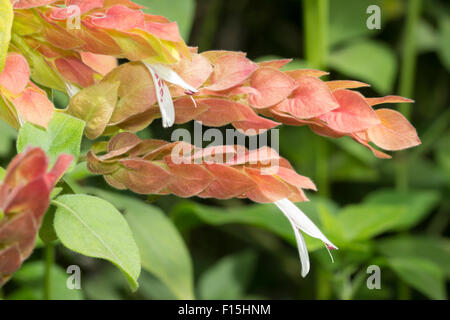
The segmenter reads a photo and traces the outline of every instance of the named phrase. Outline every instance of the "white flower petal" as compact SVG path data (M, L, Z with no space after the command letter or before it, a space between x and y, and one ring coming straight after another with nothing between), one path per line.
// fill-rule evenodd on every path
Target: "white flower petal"
M69 97L70 98L71 98L77 94L80 90L79 88L74 85L71 84L67 82L65 82L66 90Z
M153 66L149 64L145 63L147 68L151 74L154 82L155 83L155 87L158 103L162 117L163 127L170 127L174 124L175 120L175 111L173 101L169 89L158 73L153 70Z
M330 242L326 237L312 221L293 203L287 199L283 199L276 202L275 203L280 209L283 213L289 217L300 230L313 237L319 239L325 243L329 249L338 249L335 245Z
M157 72L160 77L164 80L179 86L186 90L191 91L189 92L196 93L197 89L193 87L188 84L174 71L170 68L164 65L158 64L152 64L151 66L155 72Z
M302 277L307 277L305 276L309 273L310 267L309 255L305 241L302 235L298 229L293 221L286 215L287 218L289 222L290 222L294 232L297 244L300 260L302 269L301 273Z

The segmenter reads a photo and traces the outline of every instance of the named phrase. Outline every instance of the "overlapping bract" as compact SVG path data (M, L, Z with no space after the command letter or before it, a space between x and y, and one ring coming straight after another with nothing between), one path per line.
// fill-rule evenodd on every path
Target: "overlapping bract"
M133 61L145 61L149 63L173 64L184 58L190 59L190 51L180 36L177 24L162 17L143 13L140 6L128 0L87 0L41 1L16 1L13 28L12 45L24 54L32 65L33 80L45 86L64 91L66 82L82 87L92 85L116 64L115 58L126 58Z
M48 164L48 158L40 148L30 148L14 158L8 167L3 182L0 186L0 210L3 215L0 219L0 286L2 286L21 265L23 261L29 257L33 250L38 230L43 216L49 205L50 194L55 184L71 163L73 156L61 155L50 172L47 172Z
M204 66L204 82L200 85L199 93L194 96L196 101L206 99L210 102L206 111L196 109L186 96L179 96L175 102L177 109L177 118L186 121L199 118L198 113L202 113L201 120L210 125L222 125L226 123L214 123L218 119L229 120L225 117L218 117L222 104L237 104L250 107L259 114L272 118L282 123L292 125L308 125L318 134L333 137L349 136L373 151L376 156L385 158L389 156L373 148L369 142L387 150L399 150L415 146L420 143L416 131L402 115L394 110L382 109L375 111L372 106L383 103L404 103L413 101L400 97L392 96L381 98L367 98L351 89L367 86L363 83L355 81L323 81L318 78L326 73L315 70L297 70L285 72L278 70L291 60L268 61L256 64L245 57L243 53L220 51L213 51L202 54L213 67ZM174 67L181 76L189 79L192 74L200 75L191 61L182 61L183 65ZM258 122L267 125L266 129L273 127L273 122ZM174 93L182 93L174 89Z
M222 51L211 51L200 54L193 53L192 60L185 59L170 67L200 92L193 95L171 83L169 86L174 101L176 117L175 122L180 124L194 120L201 121L204 125L217 127L230 124L247 134L256 134L275 127L281 123L291 125L308 125L317 134L337 138L344 136L349 136L372 151L377 157L386 158L390 156L374 148L370 142L386 150L401 150L421 143L413 126L397 111L386 109L373 110L373 106L384 103L403 103L412 101L405 98L394 96L379 98L366 98L358 92L349 90L368 85L355 81L323 81L318 78L326 74L321 71L304 69L285 72L278 70L290 60L269 61L257 64L247 59L243 53ZM121 129L134 132L144 129L155 119L161 117L157 104L154 84L150 74L141 62L131 62L120 66L109 73L97 84L90 88L81 91L76 98L72 100L67 112L79 116L96 127L96 135L88 134L90 138L103 134L109 135ZM108 102L107 113L86 120L86 115L92 115L93 108L82 102L89 96ZM103 92L105 87L111 88L105 98Z
M0 119L4 120L17 129L22 123L29 122L46 128L52 117L54 109L53 103L48 99L46 93L35 85L30 80L30 71L27 62L24 57L16 53L11 53L7 56L4 69L0 74Z
M159 140L142 140L130 133L120 133L110 140L106 150L95 150L107 152L101 155L95 154L92 150L88 155L88 167L92 172L104 175L107 182L118 189L128 189L141 194L174 194L181 197L187 197L198 196L204 198L228 199L233 197L248 198L257 202L273 202L286 198L292 201L303 201L307 199L302 189L315 189L314 185L309 178L298 175L293 169L287 160L280 157L273 149L266 147L251 151L239 146L227 146L211 147L202 149L183 142L170 143Z

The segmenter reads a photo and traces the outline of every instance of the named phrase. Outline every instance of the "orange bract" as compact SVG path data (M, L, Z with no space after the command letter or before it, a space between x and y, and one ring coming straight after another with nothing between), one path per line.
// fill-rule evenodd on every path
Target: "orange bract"
M395 96L379 98L366 98L360 93L347 89L368 86L359 81L334 81L324 82L318 78L326 73L315 70L299 70L283 72L276 69L289 61L284 60L255 64L239 52L212 51L200 54L192 53L193 60L182 60L177 64L169 66L182 78L189 80L199 92L192 94L173 84L169 86L174 101L175 113L175 122L180 124L193 120L197 120L208 126L218 127L230 124L247 134L253 134L276 127L280 123L294 125L308 125L317 134L335 138L349 136L372 151L377 157L388 158L389 156L374 148L371 143L387 150L399 150L417 145L420 141L415 131L406 119L398 121L391 120L388 126L381 126L384 113L375 112L372 106L383 103L412 102L408 99ZM122 65L110 72L101 82L119 81L118 103L103 133L110 134L122 129L134 132L141 130L161 115L157 105L154 84L150 74L142 63L135 62ZM276 122L265 117L273 118Z
M91 151L88 155L88 167L92 172L104 175L107 182L118 189L130 189L135 192L145 194L167 194L171 193L183 197L198 196L204 198L211 198L226 199L231 197L248 198L257 202L273 202L287 197L293 201L303 201L307 199L302 189L316 189L311 180L296 173L287 160L283 159L273 150L267 147L251 151L239 146L224 146L201 149L183 142L169 143L157 140L142 140L129 133L119 133L109 143L106 154L98 155Z
M3 106L0 102L0 118L8 122L14 127L18 128L20 124L27 121L46 128L52 117L54 109L53 103L48 99L46 93L31 82L29 78L30 72L28 65L24 57L16 53L10 53L7 57L4 70L0 74L0 98L4 101Z

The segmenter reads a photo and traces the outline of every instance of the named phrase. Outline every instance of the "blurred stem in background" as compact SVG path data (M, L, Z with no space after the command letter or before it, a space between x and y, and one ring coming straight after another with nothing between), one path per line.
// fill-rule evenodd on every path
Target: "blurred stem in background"
M416 71L417 51L416 37L418 25L419 25L422 6L422 0L411 0L407 2L408 4L407 15L403 38L401 59L402 63L399 87L399 94L404 97L413 98ZM409 165L407 153L408 152L404 151L398 154L397 161L396 184L397 189L403 191L408 191L408 175ZM411 104L404 104L399 106L399 110L406 118L411 119Z
M329 7L329 0L303 0L303 20L305 56L309 66L315 68L322 69L327 66L328 48ZM325 197L330 196L329 170L328 166L329 152L328 140L318 135L315 142L316 154L316 173L315 178L317 182L317 186L320 194ZM322 300L330 299L332 294L331 281L331 276L328 271L323 268L317 268L316 273L316 286L317 284L316 298Z
M416 71L417 55L416 35L420 20L422 5L422 0L409 0L408 5L405 27L403 37L401 59L402 63L399 86L399 94L405 97L414 98L414 87ZM409 162L407 151L400 152L396 159L396 186L399 191L407 192L409 188L408 173L410 161ZM400 279L398 285L398 299L403 300L407 300L411 299L411 290L407 284ZM411 119L411 104L403 104L398 107L400 112L407 118Z
M327 66L328 46L329 9L329 0L303 0L303 10L305 58L310 66L314 68L322 69ZM328 143L323 137L317 136L315 145L316 147L316 180L320 194L325 197L329 196L330 192L328 166Z
M213 46L214 41L214 37L216 33L218 25L220 12L223 6L223 1L219 0L211 0L208 6L207 13L205 16L200 33L199 44L200 51L204 51L211 50Z

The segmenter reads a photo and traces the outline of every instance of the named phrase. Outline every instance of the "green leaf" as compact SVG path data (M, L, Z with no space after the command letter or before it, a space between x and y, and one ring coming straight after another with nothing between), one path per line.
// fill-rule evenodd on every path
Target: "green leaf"
M356 241L367 240L385 232L390 231L396 228L408 212L406 206L383 205L367 204L362 204L360 205L351 205L344 208L338 215L337 220L343 229L343 233L347 241Z
M192 202L184 202L176 206L171 214L172 219L181 231L196 227L203 224L207 224L217 226L234 223L245 224L258 227L274 233L292 244L296 244L292 228L289 223L275 206L270 204L264 205L255 205L243 207L239 207L230 209L223 209L215 207L205 206Z
M122 298L119 291L126 289L127 284L124 280L119 271L111 265L107 265L98 272L96 272L93 276L83 279L82 286L83 291L88 298L92 300L121 300ZM140 285L139 291L141 288L141 279L139 279Z
M235 300L242 299L253 276L256 267L257 257L254 251L245 251L240 253L224 257L215 264L209 269L204 272L199 280L198 287L200 298L206 300Z
M47 130L38 127L30 123L25 123L20 130L17 142L17 149L20 154L28 146L41 147L49 157L52 165L56 161L59 155L63 153L73 155L75 160L72 164L72 169L75 165L80 153L80 148L85 122L71 116L57 112L56 111L47 129Z
M389 257L398 257L402 258L413 257L424 259L432 262L441 268L441 270L445 272L448 279L450 279L450 240L442 238L438 238L421 235L412 236L407 235L405 236L395 236L377 241L377 250L383 255Z
M22 287L24 288L19 288L19 289L12 292L11 294L7 295L6 300L22 300L20 301L28 300L26 301L33 300L42 300L43 298L41 291L43 291L38 289L40 288L28 288Z
M408 284L428 297L434 299L442 300L446 299L445 280L441 269L431 262L427 260L412 257L410 258L388 258L388 264L397 275Z
M76 194L78 195L64 195L51 202L57 206L54 222L54 226L57 236L66 247L76 252L90 257L101 258L109 261L116 265L124 274L129 282L132 290L136 290L138 286L137 280L139 276L141 267L140 260L139 251L127 222L118 210L111 204L104 200L92 196Z
M177 22L182 36L188 42L192 26L195 13L196 4L194 0L169 0L171 1L163 0L137 0L133 1L146 7L143 11L149 14L156 15L161 15L168 18L169 20Z
M179 299L194 299L193 284L193 270L191 258L183 239L178 231L171 221L160 209L133 198L114 193L88 188L89 191L109 201L125 212L125 216L130 226L140 251L141 256L142 268L147 271L153 274L163 282L173 293Z
M450 16L444 16L444 15L440 18L439 23L439 28L440 34L438 44L438 52L442 62L446 68L450 71Z
M57 235L54 229L54 224L53 226L56 209L54 206L50 206L44 216L41 226L39 230L39 238L46 244L51 242L57 240Z
M419 191L401 192L391 189L377 190L364 199L365 204L405 206L408 214L403 215L401 220L398 221L396 229L401 230L405 230L415 226L431 213L433 208L438 204L440 197L438 192L429 190L427 191Z
M173 300L177 299L169 288L158 278L151 273L147 272L144 269L139 280L140 282L140 287L138 293L146 299L159 300Z
M397 71L397 61L394 53L390 47L383 43L375 41L362 39L354 41L347 46L332 53L329 58L329 66L347 76L349 76L361 81L366 81L382 94L387 94L392 91Z
M2 72L4 67L9 45L11 37L11 31L14 14L12 6L10 0L0 0L0 22L1 20L0 29L0 73Z
M42 283L45 272L45 264L41 261L35 261L33 262L29 262L23 265L21 269L14 274L13 279L16 282L29 289L31 291L20 292L7 297L9 299L19 299L26 296L30 299L43 300ZM82 290L72 290L67 287L66 283L70 275L65 272L59 265L53 265L51 270L50 281L51 284L50 289L50 300L79 300L83 299Z

